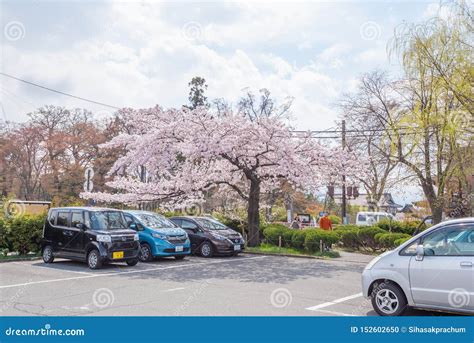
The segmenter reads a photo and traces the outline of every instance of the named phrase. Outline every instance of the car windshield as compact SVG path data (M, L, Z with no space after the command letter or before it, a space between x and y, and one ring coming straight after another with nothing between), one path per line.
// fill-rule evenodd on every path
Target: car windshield
M201 218L199 218L195 220L203 227L210 230L225 230L228 228L223 224L214 220Z
M174 228L175 226L171 221L160 215L156 214L137 214L136 216L145 226L156 229L167 228Z
M95 211L90 213L90 221L92 230L111 230L128 229L124 219L123 214L119 211Z

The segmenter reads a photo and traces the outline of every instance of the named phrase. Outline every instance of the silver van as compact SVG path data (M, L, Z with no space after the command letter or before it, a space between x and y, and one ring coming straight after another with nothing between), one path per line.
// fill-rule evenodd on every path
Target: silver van
M381 316L394 316L401 315L407 307L474 314L474 217L442 222L422 232L392 251L388 251L375 258L366 266L362 276L363 295L371 300L373 308Z

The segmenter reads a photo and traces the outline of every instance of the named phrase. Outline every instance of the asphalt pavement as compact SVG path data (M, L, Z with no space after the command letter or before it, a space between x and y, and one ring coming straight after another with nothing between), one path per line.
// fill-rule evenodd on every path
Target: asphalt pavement
M223 257L208 259L193 256L181 261L172 258L162 259L149 263L140 263L134 267L129 267L125 264L110 264L99 270L91 270L83 263L57 259L53 264L45 264L42 260L0 263L0 315L78 316L83 315L118 316L179 316L183 315L198 316L366 316L376 315L369 302L361 296L361 273L370 256L355 254L345 254L339 259L327 260L243 254L236 257ZM409 310L406 315L439 315L435 312Z

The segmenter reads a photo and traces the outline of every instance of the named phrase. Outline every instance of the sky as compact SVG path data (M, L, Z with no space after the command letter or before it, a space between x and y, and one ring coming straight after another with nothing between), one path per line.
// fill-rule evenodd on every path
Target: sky
M204 77L208 83L207 95L209 99L223 98L234 105L246 92L267 88L280 103L292 97L292 125L299 130L320 130L333 127L341 114L336 104L346 93L354 90L361 74L376 69L386 70L394 77L401 73L399 60L387 57L387 44L397 26L405 22L418 22L437 14L438 1L293 1L289 2L259 1L230 2L226 1L136 1L132 2L66 1L27 1L18 0L0 2L1 38L1 72L54 89L118 107L146 108L158 104L164 107L178 107L187 103L188 83L194 75ZM0 120L24 122L28 113L45 104L86 108L94 112L97 117L108 116L115 110L33 87L0 75Z

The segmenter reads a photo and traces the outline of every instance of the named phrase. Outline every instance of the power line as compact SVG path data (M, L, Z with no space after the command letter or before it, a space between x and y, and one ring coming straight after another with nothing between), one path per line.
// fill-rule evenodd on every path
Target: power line
M22 82L26 84L40 88L46 90L66 96L84 101L111 108L119 110L121 108L114 106L108 104L93 100L74 95L64 92L60 91L44 86L25 80L5 73L0 71L0 75Z

